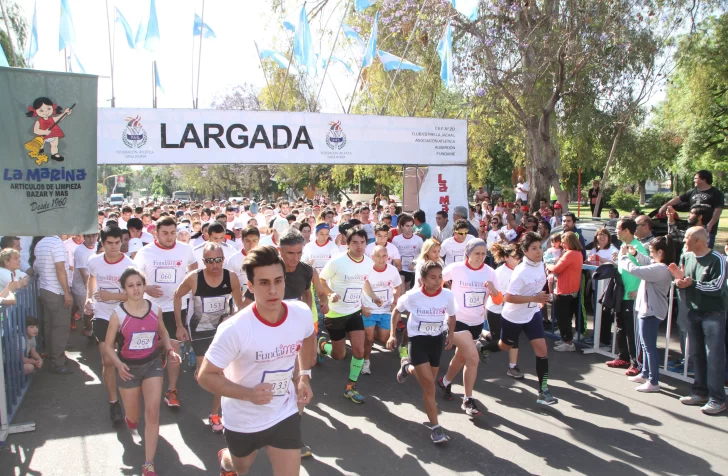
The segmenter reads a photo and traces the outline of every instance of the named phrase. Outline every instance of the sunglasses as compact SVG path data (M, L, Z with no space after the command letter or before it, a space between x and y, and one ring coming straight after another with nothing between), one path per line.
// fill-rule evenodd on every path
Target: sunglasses
M497 221L491 221L490 224L499 224L499 222Z
M468 234L467 230L466 232L454 232L455 234L460 235L466 235Z
M217 257L213 258L204 258L204 260L203 261L208 264L216 263L220 263L223 262L224 258L220 257Z

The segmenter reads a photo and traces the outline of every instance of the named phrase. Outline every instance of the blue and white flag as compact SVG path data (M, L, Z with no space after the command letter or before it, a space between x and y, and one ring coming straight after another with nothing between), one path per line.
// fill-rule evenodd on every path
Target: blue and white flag
M410 70L416 72L421 72L424 68L408 61L404 60L397 56L381 50L378 50L378 54L381 61L384 67L385 71L389 71L397 69Z
M442 37L438 44L437 49L438 54L441 60L441 65L440 76L446 87L450 86L454 79L453 74L452 41L452 35L451 26L448 24Z
M31 32L29 45L28 56L28 60L33 59L36 54L38 50L38 42L37 19L37 0L34 6L34 10L33 14Z
M135 40L133 36L132 30L129 24L118 8L115 8L115 22L119 23L122 27L124 31L126 38L128 44L131 49L135 49Z
M289 60L282 54L276 51L268 49L263 49L265 50L261 50L259 54L261 59L269 58L276 62L280 68L288 68Z
M71 46L75 41L75 29L68 4L68 0L61 0L61 6L59 30L59 51Z
M75 73L81 73L85 74L86 70L85 69L72 49L69 50L70 55L69 60L69 71Z
M293 54L301 69L311 76L317 75L316 58L311 33L304 5L300 11L298 25L295 32Z
M195 13L194 23L193 28L193 36L200 36L203 38L216 38L216 35L212 29L207 24L203 22L201 17Z
M377 53L378 11L375 16L373 26L372 25L371 35L367 44L366 48L362 62L362 68L368 67L372 64Z
M355 8L356 12L359 12L364 10L375 4L379 0L355 0Z
M478 8L479 0L451 0L452 5L454 6L457 11L466 17L471 21L477 20L478 12Z
M285 29L295 33L298 24L299 18L299 12L294 12L286 18L282 20L282 24Z
M151 0L150 5L150 12L145 34L144 44L144 48L151 52L156 52L159 50L160 40L160 35L156 10L155 0Z
M346 70L349 75L353 75L354 73L350 66L343 60L342 59L335 56L331 56L331 60L332 64L336 62L340 63ZM320 60L321 65L321 69L323 72L326 68L328 62L327 58L323 57Z
M160 78L158 70L158 64L155 64L154 70L155 74L155 86L163 93L164 93L164 89L161 84Z
M6 56L4 51L2 47L2 45L0 45L0 67L9 67L9 64Z
M361 37L353 28L346 24L342 24L342 29L346 38L353 40L363 52L365 44Z
M137 49L143 47L146 35L146 25L143 19L140 23L135 36L135 45Z

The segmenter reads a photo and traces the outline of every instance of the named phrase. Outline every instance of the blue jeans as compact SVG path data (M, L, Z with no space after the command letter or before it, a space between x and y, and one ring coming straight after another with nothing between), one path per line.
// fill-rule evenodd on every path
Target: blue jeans
M657 348L657 338L658 330L661 320L654 316L648 316L643 318L639 318L639 331L642 349L643 348L642 377L649 378L649 382L653 385L658 385L659 381L659 356Z
M726 324L726 312L705 312L690 310L688 316L689 325L688 334L690 362L693 362L695 370L695 378L691 393L704 398L708 397L711 401L721 404L725 403L726 397L724 386L724 373L726 362L725 338Z

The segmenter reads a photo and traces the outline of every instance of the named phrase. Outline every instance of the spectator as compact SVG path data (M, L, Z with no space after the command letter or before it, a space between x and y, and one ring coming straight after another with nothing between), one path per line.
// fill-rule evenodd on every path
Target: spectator
M552 228L562 225L562 211L563 209L561 204L557 202L553 205L554 214L549 221Z
M414 230L415 234L424 240L432 238L432 230L430 225L426 221L426 216L424 210L418 209L413 213L414 225L415 223Z
M478 236L478 231L468 220L468 209L463 206L456 206L453 210L453 217L452 215L453 223L460 219L468 221L468 234L469 234L477 238Z
M609 219L618 219L619 217L619 212L614 208L613 208L609 210Z
M438 242L442 243L446 239L452 237L453 233L452 224L448 219L448 212L444 211L438 211L435 218L437 225L433 234L431 238L435 238Z
M507 213L505 217L505 225L501 228L499 236L501 242L505 244L510 242L512 243L516 243L518 239L519 233L519 228L516 222L515 217L513 213Z
M636 208L633 208L630 215L633 220L637 218L638 216L643 215L643 212L638 207L634 207Z
M69 285L69 263L66 249L63 242L59 236L48 236L40 239L32 250L33 266L39 276L40 298L44 322L45 345L47 349L51 363L51 371L61 375L68 375L73 372L66 365L65 349L67 344L70 330L69 324L73 300Z
M395 203L390 203L388 207L389 214L391 217L391 226L395 228L397 227L398 215L397 211L397 207Z
M601 202L598 210L595 210L597 198L599 194L600 190L600 183L598 180L594 180L591 187L588 192L588 196L590 203L590 207L593 217L600 217L603 204L604 200Z
M23 271L20 271L20 252L13 248L7 248L0 250L0 289L5 289L10 282L16 282L16 289L27 286L29 279Z
M539 222L538 227L538 232L544 241L545 243L547 239L548 239L551 232L552 227L549 222L543 220Z
M585 242L582 231L576 227L576 223L578 220L574 213L570 212L564 214L562 220L563 230L564 232L569 231L576 233L579 240L581 246L582 262L586 260Z
M478 203L482 202L487 198L488 194L483 190L483 186L480 186L476 192L475 193L473 199L474 202Z
M26 316L26 335L22 346L23 350L24 373L27 375L32 373L36 370L42 369L43 361L37 351L36 337L38 333L38 323L36 318L31 316Z
M549 272L553 273L556 278L556 287L553 304L553 313L557 321L560 332L561 342L556 343L554 350L560 352L573 352L577 350L573 342L572 317L576 316L579 304L578 295L581 283L581 275L583 259L581 254L582 246L576 233L568 231L562 234L561 239L564 252L555 264L547 264L546 266Z
M528 195L529 187L528 182L523 179L523 177L519 176L517 183L515 188L516 198L521 199L525 203L528 199Z
M604 264L615 262L619 249L612 244L612 238L610 232L605 228L600 228L595 234L593 246L590 252L590 259L594 265L598 266Z
M653 227L653 223L651 218L648 216L643 214L636 217L635 221L637 225L637 228L635 232L635 236L644 246L648 246L649 244L654 238L652 231Z
M499 196L496 201L496 206L495 204L494 210L496 213L503 214L505 210L505 206L504 201L502 196ZM462 217L465 218L467 217Z
M681 397L680 402L686 405L702 405L702 412L708 414L716 414L726 410L726 396L724 388L725 355L726 305L723 298L726 276L726 263L724 257L710 248L708 231L701 227L691 227L686 232L684 241L685 247L678 266L673 263L669 268L678 288L685 290L685 300L679 304L688 308L688 334L690 354L690 361L695 365L695 378L690 396Z
M665 214L669 206L673 206L683 203L688 203L691 208L696 205L705 205L709 206L712 213L712 217L705 225L710 236L709 245L711 249L714 245L719 223L720 215L724 205L724 196L722 192L716 188L712 186L713 177L711 172L706 170L701 170L695 173L694 180L694 188L677 197L675 197L663 205L658 212L661 214Z
M540 206L539 211L543 220L547 221L551 221L550 220L553 214L551 207L549 205L547 200L542 198L540 201Z

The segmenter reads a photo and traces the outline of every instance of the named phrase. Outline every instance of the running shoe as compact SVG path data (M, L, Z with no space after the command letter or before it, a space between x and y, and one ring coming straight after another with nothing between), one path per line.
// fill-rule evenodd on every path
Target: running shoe
M401 346L399 351L399 355L401 359L404 358L409 358L409 355L408 350L406 346Z
M446 387L443 383L443 378L445 377L440 377L437 381L437 383L443 394L443 398L448 401L452 401L453 399L453 395L451 391L451 384L448 384Z
M515 379L523 379L524 375L517 366L512 368L508 367L507 375Z
M476 347L478 351L479 355L480 362L484 364L487 363L488 358L490 353L488 349L486 347L481 341L476 341Z
M370 362L365 360L364 362L360 373L363 375L371 375L371 373Z
M640 374L640 370L637 366L633 365L632 365L626 370L625 375L626 375L630 377L636 376L636 375Z
M560 339L554 342L554 347L559 346L564 344L564 341Z
M173 389L175 390L169 390L166 392L165 399L165 403L166 403L168 407L173 407L177 408L180 407L180 403L178 399L178 394L177 389Z
M82 317L77 311L74 315L75 320L80 320Z
M548 389L547 389L542 392L540 392L538 396L537 403L543 405L553 405L558 403L558 399L552 396L552 395Z
M482 415L482 411L478 407L474 399L472 397L463 401L461 407L469 417Z
M230 470L225 470L222 465L223 454L224 454L225 449L221 449L218 453L218 460L220 464L220 476L238 476L238 473L234 471Z
M157 476L157 474L155 470L154 464L150 462L146 462L142 467L142 476Z
M636 390L640 392L647 393L653 393L660 392L660 388L659 384L655 385L651 384L648 380L642 384L636 387Z
M116 402L110 404L110 418L113 424L120 422L124 417L124 415L120 401L117 400Z
M695 395L691 394L692 395L681 397L679 400L682 404L690 406L698 406L696 405L705 406L708 402L708 398Z
M431 434L431 440L436 444L441 444L447 442L450 438L445 434L443 429L439 426L432 429Z
M317 342L317 351L319 358L323 358L327 356L326 352L324 350L324 346L327 342L328 344L328 339L324 336L320 336Z
M190 350L189 354L189 358L188 363L189 367L195 368L197 365L196 355L195 354L193 350Z
M720 413L726 410L726 403L719 403L711 400L700 409L704 414L713 415Z
M363 396L357 391L356 386L352 386L351 388L347 388L344 393L344 397L350 399L353 403L361 404L365 402L365 397Z
M642 377L642 373L637 375L628 377L628 380L632 382L642 384L646 382L647 382L647 378L643 376Z
M305 445L301 447L301 458L305 458L313 456L312 455L312 451L310 447L306 445Z
M571 343L567 343L565 342L560 345L558 345L554 347L554 351L561 352L575 352L576 350L575 344Z
M72 321L71 319L70 328L72 330L76 330L77 328L76 321L74 318Z
M213 433L222 433L224 428L219 415L217 414L210 414L209 417L209 422L211 429Z
M397 380L399 383L403 383L407 378L409 374L406 369L410 364L410 360L406 357L401 359L401 367L397 374Z
M606 362L606 365L611 368L619 368L628 369L630 366L630 362L617 358L617 359L610 361Z

